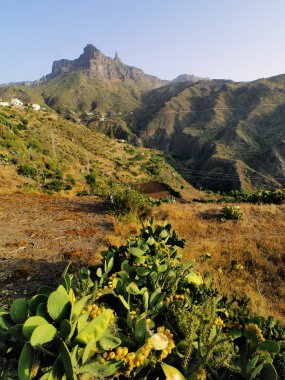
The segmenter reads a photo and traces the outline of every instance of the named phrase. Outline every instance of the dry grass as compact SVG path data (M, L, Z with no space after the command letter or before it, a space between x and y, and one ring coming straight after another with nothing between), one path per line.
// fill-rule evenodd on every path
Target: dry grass
M112 233L107 235L106 238L107 241L110 245L119 246L126 244L126 242L127 238L133 235L137 235L139 232L141 227L138 222L134 222L127 223L123 220L121 220L113 216L111 217L112 223L113 231Z
M226 293L231 293L235 290L239 293L244 293L251 298L251 305L254 311L266 315L274 315L285 322L285 288L284 284L285 272L283 268L285 261L284 247L285 243L285 206L269 205L241 205L241 209L244 214L244 220L237 222L233 221L221 222L220 217L222 206L207 204L195 204L187 205L177 204L173 206L164 205L155 211L155 219L163 221L169 221L182 237L186 238L186 247L184 253L184 260L196 259L198 268L203 272L209 272L219 290ZM232 264L232 260L238 260L242 267L235 268ZM206 253L212 258L207 259Z
M241 294L245 294L250 297L252 310L265 316L272 315L285 322L285 271L284 267L285 259L285 206L269 205L254 205L244 204L240 206L245 219L237 222L233 221L220 222L222 205L192 203L186 204L162 205L154 209L154 217L156 222L170 222L175 230L187 241L184 251L184 260L196 259L196 268L203 273L209 273L213 280L214 284L221 292L229 294L235 291ZM136 234L139 230L140 226L134 223L127 225L113 218L113 225L114 233L107 236L110 243L118 246L125 243L128 236ZM232 264L232 260L238 260L241 266L236 268Z

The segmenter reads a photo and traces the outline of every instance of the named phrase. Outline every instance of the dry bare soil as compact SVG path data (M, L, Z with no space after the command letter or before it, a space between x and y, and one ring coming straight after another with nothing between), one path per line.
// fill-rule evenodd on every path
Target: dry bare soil
M94 264L98 262L98 253L106 244L105 234L112 229L111 220L104 211L105 207L102 201L95 197L79 197L71 199L42 195L28 195L14 194L14 195L0 195L0 289L2 289L0 297L0 304L6 302L11 298L30 294L43 284L52 284L60 275L70 259L74 262L74 267L85 263Z

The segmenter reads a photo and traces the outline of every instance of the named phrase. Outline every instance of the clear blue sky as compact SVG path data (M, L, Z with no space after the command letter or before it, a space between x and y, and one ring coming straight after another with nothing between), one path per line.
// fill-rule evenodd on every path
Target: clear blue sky
M78 57L87 43L92 43L108 56L113 56L117 49L123 62L142 68L146 73L153 74L166 79L172 79L180 74L185 73L214 78L224 78L236 80L250 80L285 73L285 0L80 0L1 0L0 12L1 16L0 29L1 52L0 65L0 83L40 78L41 76L50 72L53 60L64 58L73 59Z

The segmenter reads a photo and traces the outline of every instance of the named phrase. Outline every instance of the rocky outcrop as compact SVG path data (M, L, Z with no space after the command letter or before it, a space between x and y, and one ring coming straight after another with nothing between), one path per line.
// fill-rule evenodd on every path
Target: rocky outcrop
M141 69L124 64L119 57L117 51L114 59L111 58L104 55L101 51L91 44L88 44L84 49L83 55L82 53L78 59L70 60L62 59L54 62L52 68L52 73L47 76L47 79L51 79L71 71L78 70L82 70L88 77L104 81L118 79L124 81L132 80L140 84L146 85L151 88L158 88L170 82L163 80L151 75L145 74Z

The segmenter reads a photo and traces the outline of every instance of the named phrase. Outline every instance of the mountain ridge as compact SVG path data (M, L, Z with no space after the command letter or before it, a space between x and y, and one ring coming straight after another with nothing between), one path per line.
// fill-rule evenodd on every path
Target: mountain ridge
M285 75L281 74L270 78L263 78L250 82L237 82L223 79L191 78L185 73L178 80L166 83L155 77L144 74L142 70L123 64L117 53L114 59L107 57L94 46L89 44L85 48L80 57L74 60L60 60L54 62L52 72L33 86L12 85L0 88L0 97L4 98L17 96L26 103L34 102L47 105L71 120L84 122L91 130L102 131L108 135L128 140L137 146L144 145L152 149L159 149L175 158L180 169L186 179L197 186L220 190L230 190L234 188L252 189L265 187L272 188L285 186L285 151L283 142L285 138Z
M149 85L153 88L159 87L165 84L169 83L169 81L163 80L151 75L145 74L141 69L124 64L116 53L114 59L106 56L92 44L87 44L82 54L77 59L73 60L62 59L57 61L54 61L52 67L52 72L45 77L48 80L64 73L76 70L82 70L88 77L100 80L114 80L119 79L124 81L129 80L133 80L137 82Z

